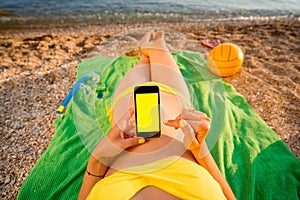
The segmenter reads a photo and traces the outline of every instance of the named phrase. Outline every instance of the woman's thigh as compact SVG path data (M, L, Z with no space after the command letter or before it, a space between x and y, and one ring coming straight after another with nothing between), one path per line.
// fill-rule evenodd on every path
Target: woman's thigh
M133 94L131 93L121 97L124 93L121 93L127 90L125 89L150 81L150 65L148 64L143 64L135 67L128 72L123 78L118 85L114 93L113 101L117 101L114 107L113 112L113 125L117 122L121 120L121 118L125 116L124 115L128 113L129 108L133 108Z
M118 85L114 93L114 99L123 91L128 88L132 86L133 86L147 82L149 82L151 77L150 74L150 64L144 64L136 66L133 68L128 72L127 72Z
M184 78L178 68L175 70L174 68L159 64L153 63L151 63L151 81L158 82L166 85L169 86L174 89L182 95L189 103L190 101L190 96L188 88L184 79Z

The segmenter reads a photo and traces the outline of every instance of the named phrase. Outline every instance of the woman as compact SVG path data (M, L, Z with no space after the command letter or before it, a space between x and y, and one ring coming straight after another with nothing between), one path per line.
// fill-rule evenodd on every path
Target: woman
M235 199L233 192L215 163L205 144L205 140L210 128L210 120L205 113L190 109L190 95L184 80L175 61L166 46L163 32L149 31L138 44L142 55L137 65L125 75L115 91L112 115L112 129L98 144L93 151L89 160L78 199L180 199ZM135 136L133 115L134 111L132 92L126 93L133 85L156 84L160 86L161 118L165 119L160 138L147 140Z

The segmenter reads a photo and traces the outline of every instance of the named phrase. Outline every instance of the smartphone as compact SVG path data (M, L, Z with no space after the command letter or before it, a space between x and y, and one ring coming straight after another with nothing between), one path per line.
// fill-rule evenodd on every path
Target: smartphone
M160 137L161 133L160 110L160 102L159 87L157 86L137 86L134 90L135 113L136 129L136 133L138 137L151 138L156 138Z

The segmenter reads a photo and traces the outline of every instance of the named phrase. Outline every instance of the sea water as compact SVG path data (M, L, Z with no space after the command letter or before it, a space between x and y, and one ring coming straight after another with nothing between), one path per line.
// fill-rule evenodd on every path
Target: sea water
M14 26L51 25L86 24L99 24L125 22L136 22L163 21L187 21L206 22L228 20L265 20L299 18L300 14L300 0L225 0L221 1L217 0L126 0L122 1L114 0L107 1L101 0L0 0L0 28L5 28Z

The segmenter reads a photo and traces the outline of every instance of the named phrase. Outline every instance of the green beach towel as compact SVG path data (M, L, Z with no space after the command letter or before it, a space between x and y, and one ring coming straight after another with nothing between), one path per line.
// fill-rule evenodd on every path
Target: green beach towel
M297 200L300 195L300 162L290 151L284 143L253 110L242 95L237 92L232 85L224 82L219 78L211 74L207 69L206 62L199 53L184 51L180 51L173 54L188 85L191 94L193 94L192 101L195 108L207 113L212 119L212 128L207 140L208 146L212 148L211 152L223 174L226 178L238 199L284 199ZM67 108L66 113L55 121L56 132L49 146L39 159L21 187L17 199L77 199L85 171L90 152L101 138L110 130L111 126L106 115L106 105L111 105L114 89L122 78L137 62L138 58L122 56L114 59L96 56L79 64L77 71L77 80L88 74L96 74L95 80L108 87L102 99L98 99L96 94L93 90L92 84L83 84L73 97Z

